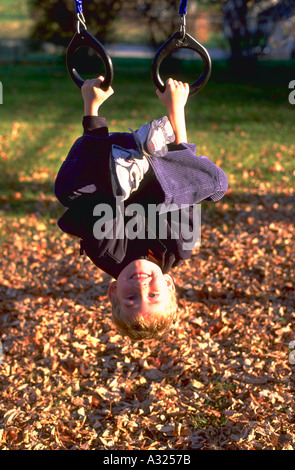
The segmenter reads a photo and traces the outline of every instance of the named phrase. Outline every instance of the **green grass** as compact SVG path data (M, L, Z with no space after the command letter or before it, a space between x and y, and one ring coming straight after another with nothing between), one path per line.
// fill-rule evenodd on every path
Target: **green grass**
M294 107L288 103L288 84L295 76L292 68L280 66L277 70L268 64L262 64L256 77L257 83L234 83L223 63L216 63L211 79L201 93L189 99L187 106L187 124L189 140L198 144L197 154L207 155L228 173L231 188L236 191L247 191L249 187L255 190L280 191L294 186ZM0 183L2 203L1 214L6 218L38 212L41 203L43 218L55 217L56 206L52 192L55 175L73 142L81 133L82 101L80 92L68 77L63 60L54 64L26 65L2 65L0 73L3 86L3 103L0 107L1 115L0 158ZM115 59L114 63L115 77L113 85L115 93L102 108L102 113L107 117L111 130L128 131L128 127L135 129L145 122L166 113L157 97L150 75L151 61L143 59ZM177 78L192 81L196 75L195 64L185 62L181 66L185 72ZM279 172L271 169L277 161L283 168Z
M204 405L202 411L197 410L190 417L191 422L195 429L219 428L225 425L228 420L223 411L229 410L232 404L231 399L231 395L235 390L236 386L232 383L228 384L213 380L210 386L211 391L210 400L205 400Z

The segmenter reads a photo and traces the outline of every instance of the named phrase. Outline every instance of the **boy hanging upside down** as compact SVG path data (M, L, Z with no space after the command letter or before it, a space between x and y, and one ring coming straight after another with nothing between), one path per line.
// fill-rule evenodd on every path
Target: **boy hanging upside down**
M114 93L111 87L104 92L100 87L103 77L86 81L81 89L84 102L83 135L77 139L60 169L55 182L55 192L57 199L68 209L58 222L60 230L80 238L81 253L85 252L95 265L116 279L109 286L108 294L112 307L113 320L119 332L135 340L147 339L157 337L168 331L176 317L177 307L175 287L169 271L183 260L189 258L195 242L196 227L194 206L204 200L218 201L226 193L228 182L226 174L205 156L196 156L196 144L187 143L185 108L189 92L189 85L169 78L163 93L157 90L157 95L167 109L168 115L145 124L137 130L127 133L109 132L105 118L97 114L102 103Z

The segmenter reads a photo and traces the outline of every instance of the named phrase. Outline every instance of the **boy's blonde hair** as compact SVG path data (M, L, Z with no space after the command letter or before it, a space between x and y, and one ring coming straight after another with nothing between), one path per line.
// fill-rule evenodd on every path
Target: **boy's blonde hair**
M112 314L113 320L119 332L124 336L128 336L133 340L139 341L140 340L157 338L165 333L170 329L172 322L176 320L177 316L177 307L178 309L176 294L174 290L169 292L165 308L161 307L161 313L159 312L152 316L152 320L146 321L141 313L135 314L132 319L126 317L125 313L122 311L121 306L115 293L111 299L112 309Z

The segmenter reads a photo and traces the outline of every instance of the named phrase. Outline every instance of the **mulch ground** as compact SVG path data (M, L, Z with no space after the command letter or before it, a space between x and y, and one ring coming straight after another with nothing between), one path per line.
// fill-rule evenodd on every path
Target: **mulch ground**
M98 270L85 258L79 257L79 243L58 231L53 218L46 227L34 212L18 218L1 228L7 233L2 249L0 283L0 338L3 351L0 368L0 448L12 450L71 449L125 450L196 449L204 450L295 449L294 422L295 345L291 342L295 340L294 247L294 201L289 193L270 194L229 194L213 208L204 205L202 209L202 243L200 249L174 273L179 305L179 322L161 341L133 342L118 335L112 323L107 295L109 276ZM43 199L44 209L55 201Z

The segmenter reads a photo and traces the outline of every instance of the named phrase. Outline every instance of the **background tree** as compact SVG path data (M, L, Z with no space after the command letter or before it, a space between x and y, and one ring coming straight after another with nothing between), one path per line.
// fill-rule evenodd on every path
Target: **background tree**
M132 8L134 13L142 24L147 26L150 36L150 40L151 44L156 45L165 41L175 32L178 30L180 21L178 13L180 0L133 0L133 2L124 2L123 8L125 12L128 9Z
M125 16L147 30L148 40L151 44L158 44L169 38L179 27L179 17L178 12L180 0L92 0L83 2L83 9L89 31L103 41L107 39L114 20L118 18L119 14L124 18ZM59 45L66 45L76 29L75 0L28 0L32 17L34 20L34 25L31 36L34 39L50 42ZM197 4L193 0L190 6Z
M31 15L34 20L34 26L32 30L31 37L38 40L51 42L57 45L67 45L76 28L77 20L75 12L75 4L74 0L28 0L30 9ZM83 9L88 29L101 40L104 40L113 21L121 8L123 0L93 0L83 2Z
M238 66L252 62L258 57L264 54L267 50L269 40L277 23L284 20L288 22L295 14L295 4L294 0L223 0L222 5L224 34L229 42L231 53L231 61Z
M294 29L295 0L189 0L187 20L191 25L198 16L199 8L206 9L212 14L222 17L224 37L228 40L231 53L231 63L236 64L238 69L243 64L247 64L265 52L270 38L278 22L285 20L289 21L290 27L287 32L290 36L292 29L292 24ZM180 0L90 0L83 2L83 8L89 30L101 40L111 39L111 28L114 20L120 17L123 23L126 17L147 32L149 42L155 45L162 43L179 28L179 17L178 12ZM32 32L32 37L39 40L47 41L60 45L67 45L76 28L75 0L27 0L31 11L31 15L35 22ZM128 28L124 39L128 38Z

